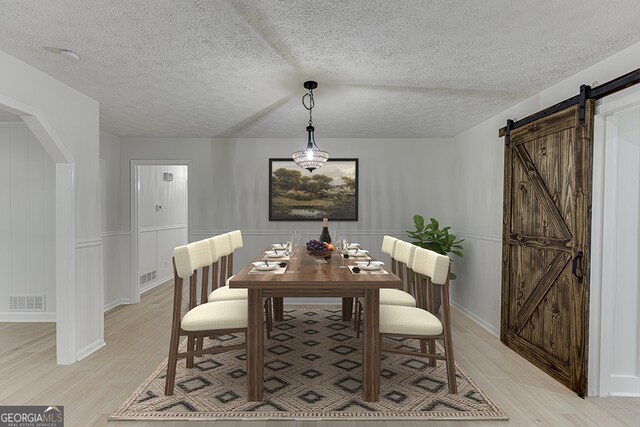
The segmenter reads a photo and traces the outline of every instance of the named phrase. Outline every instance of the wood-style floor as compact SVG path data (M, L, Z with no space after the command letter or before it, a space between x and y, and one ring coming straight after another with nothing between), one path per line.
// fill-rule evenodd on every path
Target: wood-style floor
M0 405L64 405L66 426L107 425L107 418L118 407L167 355L171 309L171 283L166 283L146 293L138 305L117 307L105 315L105 338L107 346L74 365L58 367L55 363L55 325L50 323L0 323ZM595 398L581 399L501 344L499 340L459 312L453 312L455 355L459 363L510 417L510 421L440 421L437 426L565 426L640 426L640 399L622 398ZM221 422L188 422L189 426L234 426L243 425L277 427L281 426L420 427L425 422L393 421L305 421L225 421ZM158 425L169 426L182 425L175 422L108 422L109 426L133 425L138 426Z

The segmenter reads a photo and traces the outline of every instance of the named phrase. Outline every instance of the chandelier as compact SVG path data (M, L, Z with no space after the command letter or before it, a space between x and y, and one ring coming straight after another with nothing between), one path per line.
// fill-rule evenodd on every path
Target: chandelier
M308 142L306 148L303 150L292 153L292 158L299 166L312 172L314 170L321 167L329 158L329 153L318 148L315 141L314 131L315 129L312 120L312 110L314 107L314 103L313 90L318 87L318 83L314 81L305 81L303 87L309 91L302 98L302 104L309 112L309 118L308 125L306 128L308 135Z

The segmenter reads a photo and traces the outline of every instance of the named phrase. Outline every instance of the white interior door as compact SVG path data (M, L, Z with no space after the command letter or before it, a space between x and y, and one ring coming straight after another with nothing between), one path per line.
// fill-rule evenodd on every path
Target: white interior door
M611 396L640 396L640 272L639 268L640 246L640 103L636 102L629 106L602 112L599 121L602 157L601 168L602 204L594 203L594 244L600 242L599 268L592 271L595 280L600 283L599 287L593 286L593 298L599 299L600 319L592 318L593 333L590 345L598 350L598 365L591 367L599 372L596 383L590 384L590 395ZM596 224L596 216L601 216Z
M133 238L132 299L137 302L140 294L173 277L172 264L173 248L188 243L188 164L153 161L132 161L133 185L132 196L134 194L132 220L133 227L132 234Z

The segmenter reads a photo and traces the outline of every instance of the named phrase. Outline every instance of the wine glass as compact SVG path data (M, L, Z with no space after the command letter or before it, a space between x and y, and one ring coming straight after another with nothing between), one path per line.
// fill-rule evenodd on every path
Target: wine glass
M337 251L340 252L341 250L341 245L340 247L341 239L341 233L336 231L333 236L332 241L334 242L334 246Z
M301 234L300 230L294 230L292 234L292 242L294 246L295 247L299 246L301 238Z

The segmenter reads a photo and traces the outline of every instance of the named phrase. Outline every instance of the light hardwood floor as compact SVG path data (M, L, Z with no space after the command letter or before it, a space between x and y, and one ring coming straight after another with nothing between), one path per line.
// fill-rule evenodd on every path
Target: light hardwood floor
M118 407L167 355L171 309L171 286L169 282L146 293L138 305L117 307L105 315L105 338L107 346L74 365L58 367L55 363L55 326L50 323L0 323L0 405L36 404L41 405L65 405L66 426L107 425L107 418ZM493 336L458 311L453 311L455 354L457 361L510 417L510 421L440 421L436 425L461 427L472 426L626 426L640 425L640 399L620 398L595 398L581 399L505 347ZM278 427L324 426L333 427L418 427L426 423L420 422L292 421L226 421L181 423L108 422L109 426L189 425L194 426L234 426L242 425Z

